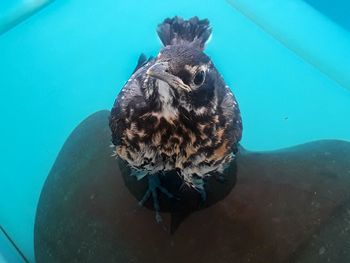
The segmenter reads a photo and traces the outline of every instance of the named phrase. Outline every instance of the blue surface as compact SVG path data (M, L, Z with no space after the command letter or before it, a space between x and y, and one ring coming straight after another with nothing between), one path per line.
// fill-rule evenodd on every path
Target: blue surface
M340 25L344 27L346 29L350 31L350 1L346 0L303 0L306 2L322 13L326 16L330 18Z
M0 36L0 110L2 123L0 141L2 146L0 172L1 179L0 192L0 221L29 258L33 261L33 226L36 206L42 186L60 148L71 131L89 114L102 109L110 109L115 97L135 66L139 54L155 55L161 46L155 31L155 26L167 16L180 15L186 17L196 15L209 18L213 27L213 37L207 48L208 53L236 95L241 108L244 125L243 146L253 150L269 150L301 143L312 140L329 138L350 140L350 125L347 120L350 113L350 91L343 88L292 52L224 1L211 0L147 1L82 0L70 1L58 0L46 8L4 34Z
M6 1L0 1L0 35L4 33L24 20L29 17L54 0L10 0Z
M16 9L23 4L24 0L9 0L5 1L1 1L0 4L0 12L1 16L2 16L8 13L14 11L12 10Z
M19 255L15 249L0 229L0 263L23 263L23 260Z

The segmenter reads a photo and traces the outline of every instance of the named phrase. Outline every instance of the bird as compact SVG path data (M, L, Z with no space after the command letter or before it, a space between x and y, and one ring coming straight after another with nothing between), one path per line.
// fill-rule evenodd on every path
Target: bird
M109 126L111 130L112 138L113 155L125 161L131 169L131 176L135 176L139 180L147 177L148 183L148 189L138 204L142 205L152 196L156 220L159 224L162 220L158 197L159 191L169 198L177 198L161 185L160 177L169 171L176 171L184 185L197 191L204 203L206 199L205 181L209 176L224 176L224 171L235 158L238 150L243 128L239 106L233 92L228 86L208 55L204 53L205 45L213 32L208 19L200 19L195 16L187 20L177 16L172 18L167 18L157 26L157 33L163 45L156 57L148 57L141 55L133 74L122 88L114 102L109 119Z

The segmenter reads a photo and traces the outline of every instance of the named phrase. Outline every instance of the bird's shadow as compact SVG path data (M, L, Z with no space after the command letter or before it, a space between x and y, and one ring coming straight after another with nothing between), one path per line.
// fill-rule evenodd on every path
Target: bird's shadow
M207 195L207 197L204 203L197 191L183 184L183 181L176 171L165 172L160 178L161 185L165 188L177 198L169 198L158 190L158 196L161 212L167 212L171 214L170 232L173 234L180 225L192 212L212 206L227 196L235 186L237 177L237 166L236 161L232 161L228 168L225 169L224 175L220 178L213 176L206 178L205 183L205 188ZM117 160L124 183L132 195L139 201L141 200L148 188L148 181L146 177L140 180L138 180L135 176L131 176L131 170L125 161L118 159ZM149 198L144 204L145 207L149 209L154 210L152 198Z

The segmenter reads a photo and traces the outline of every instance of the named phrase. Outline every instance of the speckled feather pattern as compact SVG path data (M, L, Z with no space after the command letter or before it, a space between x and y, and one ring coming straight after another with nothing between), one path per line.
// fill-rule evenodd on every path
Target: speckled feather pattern
M237 103L230 89L224 85L222 78L218 77L216 86L213 90L215 94L213 98L203 105L188 104L187 101L192 99L191 95L177 94L168 87L165 92L169 92L168 101L163 101L159 90L151 88L140 88L144 86L155 86L156 81L147 77L143 74L151 62L142 69L135 73L121 91L112 110L111 120L116 154L138 170L145 170L151 174L160 171L168 171L178 168L186 183L193 185L193 178L209 176L213 171L222 172L227 164L231 161L236 149L237 144L241 138L242 124ZM199 91L195 96L200 99L201 95ZM162 86L168 86L164 82Z
M233 94L209 58L200 50L187 45L170 45L161 50L157 58L150 61L135 72L124 86L119 94L111 111L110 124L112 135L112 141L115 146L115 155L123 159L138 172L138 177L163 171L177 170L185 183L193 187L202 187L202 179L217 172L221 174L235 155L242 133L242 123L238 105ZM164 81L146 75L147 70L159 60L164 61L172 61L173 65L172 72L188 83L191 69L195 70L201 68L207 72L205 81L202 86L195 87L189 92L174 88Z

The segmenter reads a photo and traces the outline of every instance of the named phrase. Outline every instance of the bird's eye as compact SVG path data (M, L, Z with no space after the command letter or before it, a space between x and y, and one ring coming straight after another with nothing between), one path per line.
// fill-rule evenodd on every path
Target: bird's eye
M202 69L201 71L197 72L193 80L193 83L198 86L203 84L203 83L205 79L205 73Z

